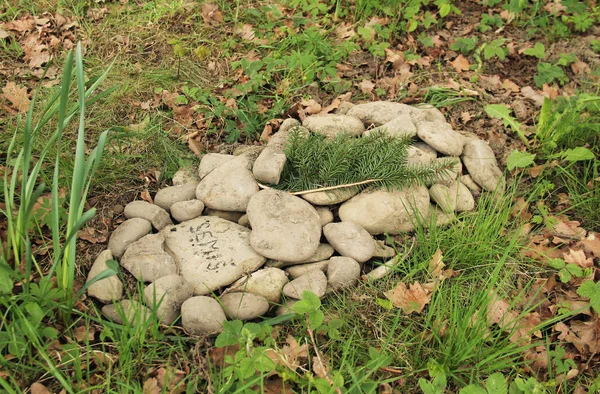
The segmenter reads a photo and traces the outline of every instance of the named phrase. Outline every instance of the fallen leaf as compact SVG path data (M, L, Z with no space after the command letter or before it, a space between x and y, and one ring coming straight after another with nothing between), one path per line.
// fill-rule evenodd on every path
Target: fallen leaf
M549 99L551 100L555 100L556 99L558 95L558 91L556 88L552 87L547 84L544 84L542 90L543 93L541 94L543 95Z
M316 114L320 112L322 108L322 106L313 99L308 99L310 100L303 99L300 103L300 105L305 108L303 108L304 113L310 115Z
M211 364L219 368L224 367L225 357L229 356L233 358L237 352L240 348L240 344L234 344L236 345L221 347L213 347L209 349L208 353Z
M586 234L586 230L580 227L580 221L574 221L564 220L566 221L559 220L551 227L555 234L560 237L571 238L583 238Z
M557 16L562 14L567 8L563 5L562 4L562 0L555 0L547 3L543 8L549 13Z
M352 24L345 22L340 24L336 27L336 33L337 37L343 40L346 39L354 37L356 33Z
M201 15L204 22L209 25L214 26L218 25L224 22L224 18L217 4L211 3L206 3L202 5L201 11Z
M470 69L470 64L466 58L461 54L459 54L451 63L451 64L456 71L459 72L465 71Z
M245 40L252 41L256 37L254 29L252 25L248 24L244 24L240 27L236 28L235 33L241 36L241 38Z
M503 83L502 84L502 88L509 90L513 92L519 92L520 90L519 86L515 83L512 81L508 79L504 79Z
M396 287L383 294L393 303L394 307L402 309L403 313L408 314L415 312L420 313L431 300L431 296L427 294L427 292L420 283L416 282L410 285L409 289L404 282L400 282Z
M24 113L29 109L30 103L29 95L26 87L19 87L13 82L6 82L6 86L2 88L2 96L10 102L19 112Z
M113 365L115 360L111 354L97 350L95 350L91 352L95 363L99 366L106 367L104 368L109 368Z
M437 250L434 254L429 262L429 270L431 275L435 278L439 278L442 272L445 265L442 260L443 258L442 250L438 249Z
M569 249L569 253L563 253L563 257L566 263L575 264L583 268L589 268L593 267L593 259L587 258L583 250L577 250Z
M94 338L96 330L93 326L85 327L87 326L80 326L76 328L75 328L73 332L75 338L77 342L92 341Z
M161 394L162 392L158 384L158 382L156 378L151 378L147 380L146 380L143 385L143 394Z
M581 244L582 244L586 252L590 253L596 257L596 258L600 258L600 235L594 232L590 232L587 237L581 240Z
M465 124L469 122L473 117L472 114L467 111L463 111L465 112L461 112L460 117L463 123Z
M273 132L275 128L279 128L280 125L282 121L282 119L272 119L268 121L267 121L263 130L261 134L261 140L266 141L268 141Z
M163 367L158 369L156 377L158 384L160 388L164 389L164 392L171 394L179 394L185 392L186 388L181 382L185 376L185 372L180 370L171 368L167 369Z
M404 62L404 53L401 51L394 50L390 48L385 48L386 58L385 62L393 63L392 64L392 66L394 70L398 70L400 67Z
M316 375L320 378L326 378L329 372L329 370L325 362L319 358L315 356L313 356L312 363L313 370Z
M363 79L358 85L362 93L368 93L372 94L373 89L375 88L375 84L371 81L366 79Z
M153 202L153 200L148 190L146 189L140 193L140 198L143 200L148 202L152 204Z
M544 165L546 164L542 164L540 165L534 166L530 168L527 170L531 177L533 178L537 178L542 172L546 166Z
M37 383L33 383L30 387L30 390L31 394L51 394L51 393L43 384L39 383L35 382Z
M204 146L199 142L195 139L191 138L192 139L188 139L188 145L190 149L193 153L197 155L201 155L204 151Z
M274 377L272 378L266 379L261 383L261 387L255 386L254 388L255 392L260 392L264 394L294 394L289 384L286 384L285 380L279 377Z
M495 91L501 88L502 84L501 80L499 75L488 76L482 75L480 78L480 86L485 89L491 91Z
M572 71L577 75L581 74L585 74L589 72L590 68L588 64L579 60L576 62L571 64L570 66Z
M536 106L541 107L543 104L544 100L544 96L536 91L532 88L530 86L526 86L522 88L521 87L521 92L524 97L529 99L534 102Z
M321 110L318 115L322 115L327 114L333 111L338 108L341 103L341 101L339 98L335 98L330 105L323 108Z

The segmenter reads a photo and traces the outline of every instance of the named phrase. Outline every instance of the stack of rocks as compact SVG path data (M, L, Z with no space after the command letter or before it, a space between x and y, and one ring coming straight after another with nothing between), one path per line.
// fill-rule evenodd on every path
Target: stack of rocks
M454 131L436 108L418 108L391 102L374 102L345 107L344 113L309 116L301 123L292 119L286 120L265 147L244 147L230 155L210 153L202 158L197 174L181 169L173 178L173 186L162 189L154 196L154 204L143 201L133 201L125 207L124 214L127 219L111 234L107 249L98 256L89 273L88 281L106 269L106 261L114 258L137 279L148 284L137 301L123 299L123 286L117 275L92 283L87 294L106 304L101 310L107 317L117 322L137 323L152 316L151 308L163 324L172 324L180 317L184 328L194 334L218 333L226 319L248 320L267 315L274 308L278 314L289 312L290 305L308 289L319 297L357 283L365 262L393 258L396 253L377 236L409 232L419 225L439 225L451 223L455 213L474 209L475 199L483 191L492 191L503 187L503 180L494 155L486 142ZM409 147L408 165L420 165L450 157L456 162L453 170L428 185L418 185L394 191L364 190L352 187L294 195L270 188L261 188L262 184L278 184L286 159L283 149L287 138L293 129L306 133L322 133L329 137L344 132L360 136L378 130L396 136L409 136L419 140Z

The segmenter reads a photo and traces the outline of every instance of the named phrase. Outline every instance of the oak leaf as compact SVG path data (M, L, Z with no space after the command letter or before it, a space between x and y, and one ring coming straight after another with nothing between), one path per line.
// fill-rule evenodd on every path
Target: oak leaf
M201 11L201 15L204 22L208 25L215 26L220 24L224 22L224 18L223 15L219 9L218 5L213 3L206 3L202 5Z
M8 81L6 86L2 88L2 96L6 99L20 112L24 113L28 110L31 102L28 95L26 87L18 87L14 82Z
M585 250L593 255L597 258L600 258L600 234L594 232L590 232L587 237L581 240L581 243Z
M466 58L461 54L459 54L451 63L451 64L457 72L460 72L465 71L470 69L470 64Z
M432 298L419 282L414 282L408 289L404 282L400 282L396 287L383 294L391 301L393 306L402 309L403 313L408 314L415 312L420 313Z
M583 268L589 268L593 267L593 258L587 258L583 250L577 250L569 249L569 253L563 253L563 257L566 263L573 264L577 265Z

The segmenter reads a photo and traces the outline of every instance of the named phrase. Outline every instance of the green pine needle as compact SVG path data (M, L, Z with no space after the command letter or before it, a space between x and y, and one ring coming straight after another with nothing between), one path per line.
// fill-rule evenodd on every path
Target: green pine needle
M275 188L292 192L302 191L334 186L345 185L371 180L376 180L370 184L359 185L360 190L368 187L383 188L389 190L398 189L420 183L428 183L453 169L457 161L452 159L434 161L430 165L416 166L407 164L407 150L411 142L411 138L391 137L382 133L376 133L358 138L342 133L331 140L320 134L312 134L306 135L297 131L292 131L285 148L287 159L280 183Z

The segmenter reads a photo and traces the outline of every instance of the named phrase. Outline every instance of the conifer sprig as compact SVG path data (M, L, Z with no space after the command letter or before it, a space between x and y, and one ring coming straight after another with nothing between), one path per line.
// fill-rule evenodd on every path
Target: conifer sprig
M407 164L407 151L412 138L391 137L382 133L375 133L357 138L346 134L338 135L332 140L318 134L305 134L292 130L285 148L287 159L280 183L274 186L278 189L294 192L333 186L352 184L369 180L373 181L359 186L362 190L367 187L383 188L389 190L398 189L419 183L427 183L445 174L456 166L456 160L451 159L435 161L428 165L416 166Z

